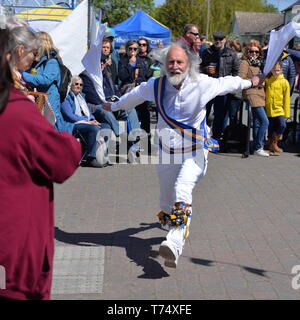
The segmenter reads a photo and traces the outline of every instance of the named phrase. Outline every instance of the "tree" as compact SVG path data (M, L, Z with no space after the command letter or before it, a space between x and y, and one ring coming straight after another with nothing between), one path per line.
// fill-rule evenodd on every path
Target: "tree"
M172 30L172 34L175 38L181 35L185 24L190 23L198 24L200 33L205 33L206 27L206 20L207 0L166 0L166 3L160 7L156 9L154 17L159 21L164 24ZM266 0L220 0L210 0L209 29L209 35L211 36L214 31L219 30L225 31L226 33L230 33L235 11L264 12L277 12L277 9L273 6L267 4Z
M107 22L109 26L113 26L127 19L139 10L141 9L147 13L151 15L154 11L154 0L94 0L93 5L102 9L103 11L102 22Z

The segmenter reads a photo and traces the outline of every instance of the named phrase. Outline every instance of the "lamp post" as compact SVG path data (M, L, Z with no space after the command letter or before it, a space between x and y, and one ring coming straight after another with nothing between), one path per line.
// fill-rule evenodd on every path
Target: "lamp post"
M208 39L209 33L209 26L210 10L210 0L206 0L206 10L207 8L206 13L206 39Z

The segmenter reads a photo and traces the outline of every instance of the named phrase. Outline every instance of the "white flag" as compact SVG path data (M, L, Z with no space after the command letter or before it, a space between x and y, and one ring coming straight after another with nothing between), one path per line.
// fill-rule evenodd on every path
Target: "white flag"
M103 79L101 67L101 61L102 43L103 37L108 23L104 23L100 28L98 32L97 38L95 43L92 43L90 48L83 58L82 63L90 77L93 81L96 91L101 100L104 102L106 101L103 89Z
M285 47L292 38L296 36L300 38L300 24L293 21L283 27L279 30L277 31L273 30L271 31L267 57L265 65L263 72L266 75L270 72L273 67L280 57Z
M88 19L88 1L84 0L53 30L49 32L52 38L55 45L59 50L64 64L69 68L73 75L77 75L82 72L84 68L81 63L83 57L87 51L87 41Z

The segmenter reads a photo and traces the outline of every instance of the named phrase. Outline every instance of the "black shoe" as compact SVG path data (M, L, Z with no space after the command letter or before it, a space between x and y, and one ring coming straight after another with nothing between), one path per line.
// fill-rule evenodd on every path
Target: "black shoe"
M107 166L109 164L105 163L107 164L101 164L95 159L88 159L83 166L86 167L102 168Z

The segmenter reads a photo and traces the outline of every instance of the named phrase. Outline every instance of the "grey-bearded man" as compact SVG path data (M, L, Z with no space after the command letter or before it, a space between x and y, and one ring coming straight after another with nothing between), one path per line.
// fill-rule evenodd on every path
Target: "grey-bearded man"
M217 145L210 137L206 121L206 104L217 95L224 95L228 93L256 86L261 82L260 77L255 76L250 80L244 80L239 77L230 76L218 78L212 78L198 72L201 60L181 43L177 42L157 51L154 58L162 64L162 78L151 78L120 98L119 102L107 103L103 106L109 111L125 110L133 108L145 101L155 101L159 112L157 127L160 143L161 160L168 154L170 162L162 161L156 166L160 182L160 203L161 211L158 215L160 222L170 228L165 240L160 244L159 253L165 260L165 266L176 268L178 259L182 252L186 237L187 238L192 215L192 192L195 186L205 174L207 169L207 156L209 151L213 151ZM166 131L169 135L169 139L165 139ZM178 155L182 161L178 163Z

